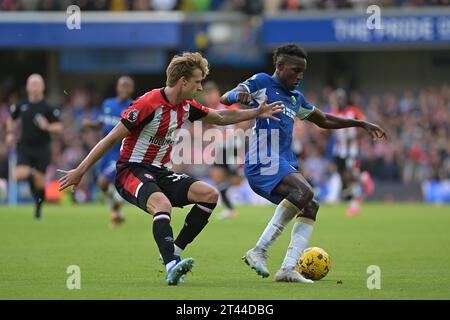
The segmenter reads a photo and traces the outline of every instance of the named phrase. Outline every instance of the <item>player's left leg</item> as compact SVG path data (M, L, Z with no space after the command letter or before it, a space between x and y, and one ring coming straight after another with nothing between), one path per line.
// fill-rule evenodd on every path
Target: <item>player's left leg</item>
M22 180L27 180L29 184L31 193L34 199L35 204L34 217L37 219L41 219L42 216L41 211L42 204L45 199L45 174L35 168L29 166L23 165L18 165L15 169L15 179L19 181Z
M32 168L32 177L34 186L35 206L35 217L40 220L41 217L41 209L42 205L45 200L45 175L47 167L50 163L51 159L51 151L49 147L35 155L34 164Z
M279 198L278 205L272 218L259 240L256 247L264 251L268 250L278 238L284 230L286 226L312 199L314 194L313 189L303 176L297 172L288 173L275 188L272 193Z
M354 216L360 214L360 206L362 202L363 190L359 165L359 161L357 159L349 158L347 165L347 174L349 177L349 206L346 212L347 216Z
M189 185L187 192L187 199L188 203L179 203L175 205L178 206L189 204L194 204L190 211L186 216L184 225L174 243L175 251L175 255L180 256L183 251L186 247L189 244L197 237L207 224L214 208L216 207L219 196L218 191L210 185L201 181L196 181Z
M244 255L243 260L262 277L268 277L270 274L267 265L267 252L282 233L287 225L308 203L314 197L313 189L298 171L288 163L284 162L280 162L277 175L259 175L245 174L249 180L250 185L254 191L274 203L278 204L274 214L258 240L255 247L251 249Z
M225 207L225 209L217 214L216 217L219 221L226 218L233 218L238 215L233 205L228 196L227 192L230 186L230 183L227 178L227 173L225 167L217 165L212 167L210 173L210 177L216 185L220 193L222 201Z
M97 181L98 186L103 194L106 205L110 208L111 212L110 217L113 229L114 228L122 224L125 220L123 215L121 211L124 201L118 192L114 184L115 177L116 173L116 161L110 156L106 156L100 160L99 167L99 177Z
M284 210L280 211L281 215L286 220L279 220L286 223L281 225L283 230L287 224L294 216L298 217L303 210L303 213L295 223L291 233L291 242L288 248L285 260L275 276L275 281L282 282L291 282L312 283L311 280L306 279L297 272L295 268L298 259L297 255L301 253L311 237L313 229L313 225L318 209L318 203L313 199L314 193L312 187L300 173L292 173L285 177L279 185L275 188L274 192L286 196L280 204L286 207L290 207L290 211Z
M33 195L35 200L35 210L34 214L36 219L41 219L42 215L41 211L42 205L45 200L45 173L33 168L32 167L30 178L30 185L33 185L32 190Z
M167 195L163 192L158 184L160 181L159 177L165 174L164 169L148 168L137 166L130 166L120 169L116 177L115 184L118 191L125 200L147 212L153 216L153 235L166 268L166 283L170 285L176 285L184 281L184 275L192 269L194 263L194 259L190 258L182 260L174 255L173 235L173 231L170 224L171 218L172 205Z
M283 273L283 270L295 270L297 263L300 258L303 251L308 243L313 231L313 226L316 220L317 213L319 209L319 203L313 198L303 209L298 215L297 213L297 218L292 229L291 236L291 240L287 250L286 255L279 273ZM281 278L282 277L278 277L279 282ZM304 281L298 281L301 282L306 282ZM286 281L290 279L285 279Z

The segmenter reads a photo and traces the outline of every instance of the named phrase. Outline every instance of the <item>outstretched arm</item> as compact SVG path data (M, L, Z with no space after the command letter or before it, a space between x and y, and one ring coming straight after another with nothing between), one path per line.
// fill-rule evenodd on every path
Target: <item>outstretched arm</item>
M95 147L91 150L85 159L79 164L77 168L67 171L62 170L58 169L57 171L64 174L59 180L59 192L70 186L73 186L72 190L75 191L83 176L93 164L94 164L109 150L126 136L130 133L122 122L119 122L108 135L98 142Z
M316 107L313 112L308 116L307 120L313 123L322 128L327 129L338 129L352 127L360 127L366 130L370 134L373 139L387 139L387 134L382 128L375 124L362 120L358 120L339 117L328 113L323 112Z
M267 96L264 101L260 105L258 108L243 110L216 110L210 109L207 115L201 120L207 123L219 125L227 125L236 123L252 119L259 118L268 118L276 121L280 120L272 115L283 112L284 107L281 101L274 102L270 104L266 104Z

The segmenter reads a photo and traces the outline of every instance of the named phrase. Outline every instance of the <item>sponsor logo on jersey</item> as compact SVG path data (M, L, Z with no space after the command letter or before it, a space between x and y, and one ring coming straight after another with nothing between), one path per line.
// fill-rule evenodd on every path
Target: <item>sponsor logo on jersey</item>
M170 138L165 139L163 138L158 138L154 136L153 136L149 139L149 143L154 145L161 146L170 145L174 144L174 140Z
M295 119L296 115L295 111L289 108L285 107L283 110L283 114L284 114L290 118L293 119Z

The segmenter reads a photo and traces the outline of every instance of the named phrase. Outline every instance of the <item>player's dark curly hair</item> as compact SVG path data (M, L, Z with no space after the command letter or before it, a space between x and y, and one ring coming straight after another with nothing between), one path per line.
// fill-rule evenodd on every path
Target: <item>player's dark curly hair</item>
M307 52L302 48L295 44L286 44L275 49L273 53L273 61L276 66L277 61L279 57L285 55L289 56L293 56L306 59L307 57Z

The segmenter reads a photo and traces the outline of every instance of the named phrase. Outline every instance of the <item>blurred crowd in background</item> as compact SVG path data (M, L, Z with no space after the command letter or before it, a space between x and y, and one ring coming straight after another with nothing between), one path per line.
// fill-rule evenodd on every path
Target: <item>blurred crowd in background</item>
M377 95L368 96L356 90L348 92L350 103L360 108L367 120L381 125L389 132L390 139L385 142L374 142L361 128L361 146L362 170L369 172L376 181L385 181L400 182L404 185L429 183L435 181L450 181L450 106L450 85L443 84L439 87L425 87L419 92L406 91L398 96L387 92ZM62 110L61 119L64 126L64 135L54 138L52 145L52 164L47 172L49 182L56 179L56 168L67 169L76 167L101 137L101 132L83 128L83 119L95 119L98 115L104 96L88 89L80 88L62 97L58 107ZM329 144L331 131L321 129L308 122L298 120L295 129L293 149L298 156L299 162L304 173L315 187L326 186L330 178L336 174L336 167L332 164ZM324 111L330 111L333 105L332 93L335 88L325 87L319 92L304 92L307 99ZM9 105L17 101L20 93L16 92L7 97L3 97L0 103L0 141L5 141L5 122L9 113ZM95 171L94 169L83 182L78 201L91 200L95 190ZM7 179L8 149L5 143L0 143L0 178ZM184 168L190 173L200 177L207 177L209 167L200 165ZM223 91L231 88L222 88Z
M450 142L448 138L450 133L450 85L443 84L439 87L425 87L418 92L406 91L401 95L397 96L389 92L377 95L365 96L363 92L353 91L349 92L350 104L359 107L368 121L379 124L389 133L389 141L374 142L362 131L361 140L361 171L368 171L376 181L399 181L404 185L421 184L428 182L450 181ZM329 149L329 131L311 128L315 125L303 120L299 125L297 137L299 149L299 158L306 176L310 177L314 185L324 185L336 169L328 163L332 156ZM327 87L319 94L306 92L307 99L325 111L330 111L332 88Z
M70 5L78 5L81 10L110 10L115 11L138 10L176 10L200 12L211 11L239 11L251 14L270 13L284 10L289 11L316 9L367 8L367 6L375 4L384 7L415 7L445 5L450 5L450 0L376 0L372 1L366 0L0 0L0 10L40 10L47 11L64 10Z

